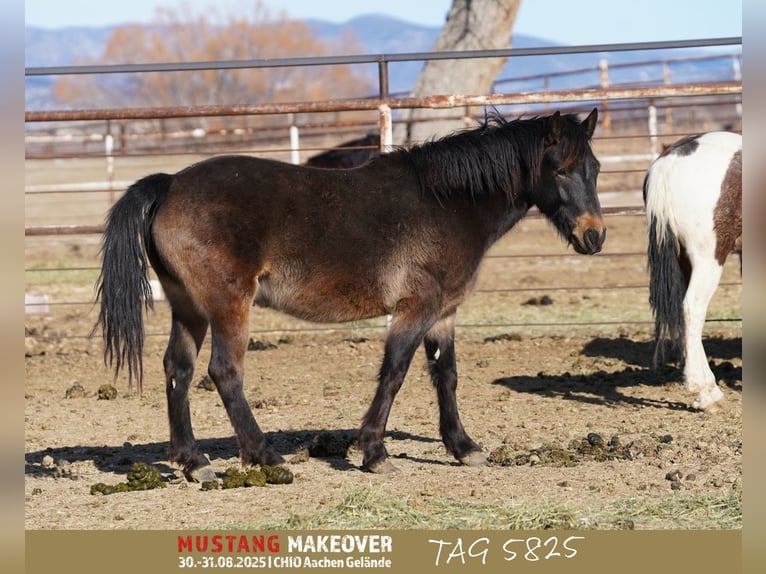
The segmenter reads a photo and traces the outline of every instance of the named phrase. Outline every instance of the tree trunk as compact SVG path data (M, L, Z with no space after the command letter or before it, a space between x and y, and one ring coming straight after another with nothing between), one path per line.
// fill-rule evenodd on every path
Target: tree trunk
M453 0L445 25L432 50L437 51L454 51L509 48L511 44L511 32L521 0ZM412 90L412 97L453 94L470 95L490 93L495 78L505 64L506 58L486 59L436 60L427 61ZM446 109L442 110L414 109L406 110L402 118L406 123L396 125L394 132L394 142L401 145L419 142L444 135L465 126L465 109ZM434 121L418 121L440 117L453 118Z

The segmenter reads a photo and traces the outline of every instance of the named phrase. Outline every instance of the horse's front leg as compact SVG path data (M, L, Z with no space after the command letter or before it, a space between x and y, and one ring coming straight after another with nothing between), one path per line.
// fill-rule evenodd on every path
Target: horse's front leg
M457 372L454 339L455 314L437 323L425 337L424 342L428 367L432 382L436 390L439 402L440 432L446 448L461 463L471 466L482 466L488 463L478 444L471 439L466 432L459 417L456 394L457 384Z

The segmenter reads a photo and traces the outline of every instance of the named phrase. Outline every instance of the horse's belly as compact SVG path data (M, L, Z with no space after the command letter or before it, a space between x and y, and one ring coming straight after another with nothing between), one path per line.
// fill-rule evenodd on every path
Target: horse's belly
M379 296L372 287L366 285L357 279L327 278L316 277L300 281L291 281L281 280L272 276L259 277L254 300L255 304L261 307L274 309L302 319L317 322L345 322L370 318L384 315L388 312Z

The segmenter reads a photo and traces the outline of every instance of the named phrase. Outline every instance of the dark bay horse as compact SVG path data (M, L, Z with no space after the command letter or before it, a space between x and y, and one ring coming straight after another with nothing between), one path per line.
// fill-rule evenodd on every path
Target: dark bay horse
M380 153L380 133L369 133L364 137L347 141L334 148L315 155L311 157L306 161L305 165L313 167L326 168L350 168L359 166Z
M455 312L474 284L484 253L535 205L579 254L599 252L606 234L595 186L600 166L589 145L598 118L595 108L583 122L570 114L511 121L491 116L480 127L407 149L380 155L361 167L346 170L318 169L250 157L226 156L208 159L172 175L154 174L135 182L109 211L102 248L102 268L97 287L101 307L98 322L105 340L104 359L118 373L125 368L142 389L143 307L152 304L147 274L150 263L159 278L172 311L172 327L164 362L170 431L169 460L182 466L188 478L207 479L214 476L206 458L198 451L191 425L188 397L195 361L209 327L213 338L208 372L216 386L236 434L243 465L280 464L284 459L269 446L244 397L243 380L251 302L315 322L339 322L391 315L376 394L362 422L358 438L365 469L376 473L393 471L383 440L391 406L420 343L424 344L428 368L438 397L441 435L447 450L465 465L487 464L479 446L466 433L459 417L456 395L457 378L454 342Z
M742 136L731 132L709 132L704 134L686 137L668 146L650 167L645 178L643 189L648 229L648 264L650 276L650 304L654 314L656 343L654 359L655 366L665 363L670 353L680 354L684 367L684 378L687 389L697 395L692 404L694 409L715 411L724 398L708 362L702 342L702 334L708 306L718 286L725 262L730 252L741 252L742 214L741 163Z

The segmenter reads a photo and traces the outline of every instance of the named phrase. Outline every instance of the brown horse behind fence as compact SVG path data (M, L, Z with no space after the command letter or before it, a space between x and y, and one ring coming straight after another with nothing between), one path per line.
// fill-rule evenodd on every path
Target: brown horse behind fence
M484 253L535 205L579 254L598 253L606 236L595 186L600 166L589 145L598 117L595 109L582 123L572 114L511 121L492 116L479 127L414 147L378 156L361 167L347 170L322 170L251 157L225 156L205 160L173 175L154 174L134 183L109 212L102 248L102 268L97 291L101 306L98 320L105 342L104 359L119 373L124 367L142 388L143 305L152 306L147 274L151 263L172 309L172 327L164 362L170 431L169 460L182 466L188 477L206 479L214 477L206 458L197 449L191 423L188 397L195 361L209 327L212 338L212 354L208 369L234 427L243 464L278 464L284 459L269 446L242 392L251 302L315 322L339 322L391 314L376 394L362 422L358 438L365 468L376 473L393 471L383 440L389 412L418 346L423 342L440 409L440 430L446 449L465 465L487 464L479 446L467 434L459 418L456 394L457 380L454 335L456 309L472 288Z

